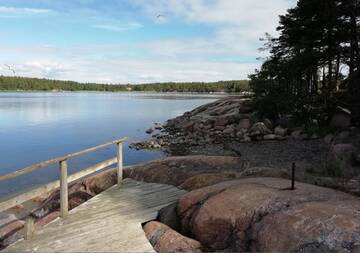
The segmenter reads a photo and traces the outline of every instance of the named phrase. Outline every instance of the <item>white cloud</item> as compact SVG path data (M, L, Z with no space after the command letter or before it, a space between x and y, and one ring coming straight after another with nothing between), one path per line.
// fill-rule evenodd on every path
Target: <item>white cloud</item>
M123 32L125 31L139 29L143 27L143 25L139 23L135 22L129 22L131 23L121 24L100 24L91 26L94 27L92 28L107 30L117 32Z
M53 11L49 9L45 9L29 8L20 8L10 7L0 6L0 17L5 17L9 18L14 17L21 17L31 15L35 15L48 14L53 13Z
M184 38L179 37L163 39L144 40L143 42L128 44L124 43L70 46L64 47L49 46L25 47L15 47L7 45L0 45L0 62L12 64L19 75L53 78L86 82L121 83L133 83L175 81L211 81L241 79L245 78L261 64L255 60L259 54L257 49L261 46L259 39L266 31L274 34L278 21L278 15L284 13L287 9L295 4L296 0L277 0L265 1L241 0L131 0L132 3L151 19L156 24L160 26L165 24L171 27L171 23L202 24L212 28L212 36L200 35ZM110 19L97 19L92 27L96 29L103 29L115 32L122 32L142 28L142 24L134 22L122 23L112 18ZM0 74L9 74L3 67ZM0 15L5 12L0 6ZM160 14L165 15L160 18L155 18Z

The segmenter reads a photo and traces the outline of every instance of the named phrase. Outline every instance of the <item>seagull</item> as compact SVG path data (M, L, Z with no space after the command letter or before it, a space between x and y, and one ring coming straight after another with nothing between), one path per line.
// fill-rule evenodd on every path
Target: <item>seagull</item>
M16 73L15 70L9 65L8 64L4 64L4 66L5 66L10 70L8 71L12 71L12 72L15 77Z
M158 19L162 17L164 17L164 15L160 14L155 17Z

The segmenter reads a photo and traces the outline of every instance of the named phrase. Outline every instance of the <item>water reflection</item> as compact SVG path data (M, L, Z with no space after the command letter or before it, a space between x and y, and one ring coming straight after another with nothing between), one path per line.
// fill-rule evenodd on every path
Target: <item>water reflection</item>
M179 115L198 106L215 100L220 95L176 94L112 93L86 92L88 93L0 93L0 174L4 174L35 163L90 147L124 136L130 137L130 141L147 138L145 131L153 122L163 122L168 119ZM45 169L39 172L8 182L0 184L0 196L21 189L53 180L57 177L58 169ZM72 173L95 163L114 156L115 150L101 150L92 156L82 157L73 161L70 169ZM130 150L125 145L124 154L124 164L134 164L158 158L164 155L159 152L147 152Z

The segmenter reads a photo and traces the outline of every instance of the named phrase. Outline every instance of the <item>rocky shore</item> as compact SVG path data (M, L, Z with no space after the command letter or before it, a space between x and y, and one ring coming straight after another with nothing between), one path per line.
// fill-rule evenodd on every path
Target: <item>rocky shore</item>
M188 191L178 202L160 211L158 220L143 225L145 233L157 252L355 252L360 252L360 136L358 128L352 126L347 114L342 113L333 115L330 124L331 132L312 131L296 124L290 116L275 122L259 117L251 106L251 101L237 97L222 99L210 104L205 105L163 124L157 123L146 132L152 136L148 141L133 144L132 147L138 149L159 149L169 154L168 158L124 169L124 177L147 182L170 184ZM70 209L75 207L115 184L117 179L115 170L108 170L74 183L69 188L70 200ZM0 246L3 248L22 237L24 223L24 219L29 213L25 206L19 205L1 215L0 236ZM50 194L32 200L36 207L31 210L32 215L36 217L36 226L42 226L59 216L59 192L55 191ZM296 190L290 190L290 167L296 163Z

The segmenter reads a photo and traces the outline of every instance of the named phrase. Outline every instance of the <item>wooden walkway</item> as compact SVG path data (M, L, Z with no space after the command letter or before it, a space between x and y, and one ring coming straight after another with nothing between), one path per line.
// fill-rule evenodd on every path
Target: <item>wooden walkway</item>
M168 205L177 201L185 192L172 186L159 184L138 182L130 179L125 179L120 187L116 185L108 190L96 196L87 202L70 211L68 216L64 219L58 219L49 224L45 227L35 232L32 238L28 240L23 240L7 248L5 251L10 252L154 252L142 229L142 223L155 219L160 209Z

